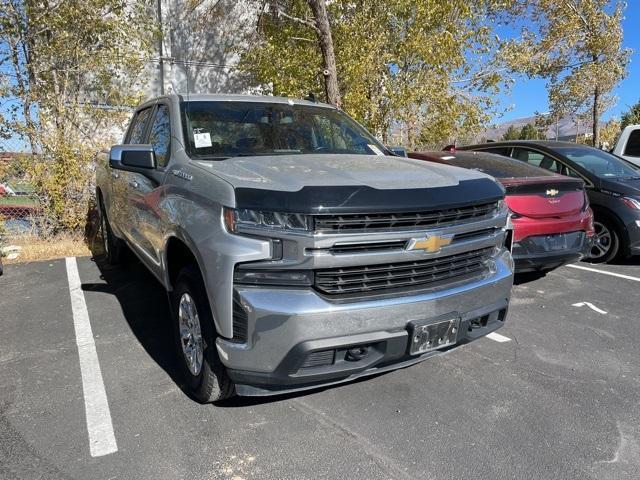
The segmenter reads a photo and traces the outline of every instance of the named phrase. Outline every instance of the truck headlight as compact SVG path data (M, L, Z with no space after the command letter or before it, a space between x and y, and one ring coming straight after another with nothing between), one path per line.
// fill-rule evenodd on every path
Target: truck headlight
M237 232L239 228L290 231L306 232L310 231L312 223L310 215L291 213L270 212L245 209L238 209L224 208L224 215L225 225L230 232Z

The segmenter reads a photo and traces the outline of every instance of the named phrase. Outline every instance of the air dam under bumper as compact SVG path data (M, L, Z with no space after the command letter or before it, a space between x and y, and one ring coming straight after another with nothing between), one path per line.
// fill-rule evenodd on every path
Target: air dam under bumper
M513 280L512 261L507 251L496 258L496 271L488 277L460 286L434 292L348 303L329 301L311 289L276 288L236 286L234 293L244 307L248 317L248 342L243 344L217 338L217 346L220 357L237 386L236 390L239 395L258 396L279 394L349 381L364 376L404 367L470 342L500 328L504 324ZM420 355L409 356L409 322L437 322L460 318L460 327L456 344ZM357 347L368 347L362 357L352 355Z

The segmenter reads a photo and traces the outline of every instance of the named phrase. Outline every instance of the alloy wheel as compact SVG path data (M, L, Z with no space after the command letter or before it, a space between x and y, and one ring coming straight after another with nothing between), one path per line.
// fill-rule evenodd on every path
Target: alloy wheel
M202 370L204 347L199 318L195 303L192 298L188 293L184 293L180 299L178 311L178 316L180 339L183 353L187 367L192 375L198 376Z
M594 224L595 233L590 253L590 259L597 259L602 258L607 255L611 248L613 243L612 232L603 224L596 221Z

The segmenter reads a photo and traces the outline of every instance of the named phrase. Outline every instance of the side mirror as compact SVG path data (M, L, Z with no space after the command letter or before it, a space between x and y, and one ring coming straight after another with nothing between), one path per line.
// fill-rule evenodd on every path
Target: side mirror
M141 173L145 173L146 170L154 169L156 165L155 153L151 145L143 144L139 145L129 144L124 145L116 145L112 147L110 151L109 164L111 168L116 169Z
M387 149L397 156L406 157L408 156L405 148L400 146L387 146Z

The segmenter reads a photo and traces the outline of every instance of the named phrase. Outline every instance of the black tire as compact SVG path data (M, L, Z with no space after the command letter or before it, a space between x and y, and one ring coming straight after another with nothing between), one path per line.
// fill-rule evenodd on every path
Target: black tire
M103 243L104 257L109 265L116 265L123 262L124 255L124 246L122 240L115 237L111 228L106 212L105 208L101 200L100 205L100 227Z
M179 272L174 288L170 295L174 335L176 342L177 353L187 391L196 400L201 403L208 403L226 399L235 395L235 386L229 377L224 366L220 361L215 344L216 332L208 300L200 272L195 266L187 266ZM201 334L203 346L202 362L199 371L194 373L190 368L183 344L184 340L181 334L180 304L187 294L195 305Z
M586 260L592 263L609 263L617 257L621 250L621 234L616 224L607 217L599 217L594 220L595 234L591 251Z

